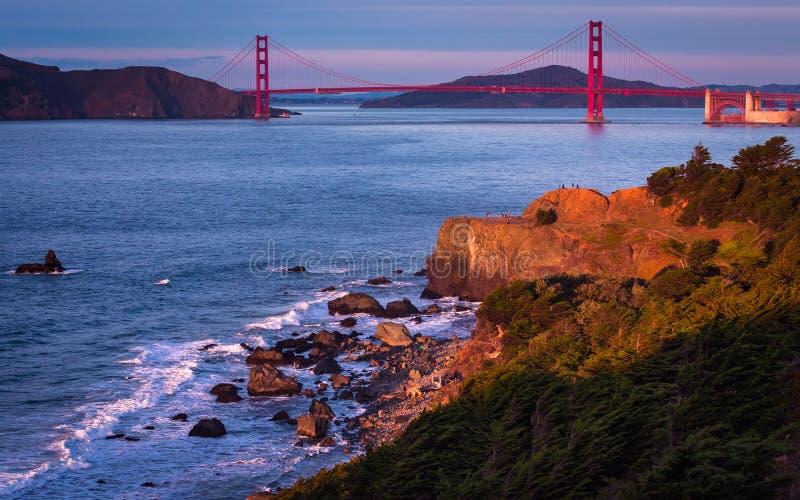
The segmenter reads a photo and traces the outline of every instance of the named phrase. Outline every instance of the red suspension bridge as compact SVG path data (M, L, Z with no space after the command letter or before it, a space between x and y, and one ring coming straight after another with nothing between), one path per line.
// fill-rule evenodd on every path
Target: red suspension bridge
M285 47L267 36L256 36L243 49L212 76L211 80L225 87L256 96L255 118L269 118L269 95L310 93L329 94L375 92L485 92L499 94L526 93L557 94L585 94L587 98L587 123L601 123L606 121L603 112L603 97L609 95L705 98L705 121L713 123L750 122L779 111L788 114L795 113L800 94L768 94L713 91L655 58L600 21L589 21L553 43L525 57L490 71L448 83L408 85L371 81L350 76L325 67Z

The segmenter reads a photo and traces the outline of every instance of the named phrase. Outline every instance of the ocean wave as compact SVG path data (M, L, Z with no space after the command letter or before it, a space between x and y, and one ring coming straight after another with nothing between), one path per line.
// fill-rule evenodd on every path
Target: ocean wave
M245 325L245 331L264 330L281 330L285 326L300 326L302 318L305 316L311 306L325 302L337 297L343 296L346 292L338 290L330 292L315 292L316 298L311 300L301 301L297 302L290 307L288 311L280 314L267 317L262 320Z

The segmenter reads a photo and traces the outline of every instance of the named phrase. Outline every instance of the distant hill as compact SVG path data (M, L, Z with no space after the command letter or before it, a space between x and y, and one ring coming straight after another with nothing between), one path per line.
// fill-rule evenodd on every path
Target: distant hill
M397 96L367 101L362 104L362 108L570 108L586 107L587 99L585 94L574 95L566 94L501 94L479 93L437 92L409 92ZM588 80L587 74L570 67L554 65L510 75L469 76L447 83L454 85L488 85L501 86L530 85L535 82L542 86L548 86L548 82L560 82L559 86L572 87L586 87ZM605 107L704 107L703 99L697 98L654 96L623 96L607 95L603 98ZM639 89L668 89L650 82L623 80L604 76L604 87ZM734 86L713 85L709 87L724 90L760 90L764 92L800 92L800 85L769 85L762 87Z
M129 67L111 70L61 71L57 67L39 65L11 58L0 54L0 119L14 120L29 119L118 118L235 118L253 116L255 104L254 97L244 96L213 83L159 67Z

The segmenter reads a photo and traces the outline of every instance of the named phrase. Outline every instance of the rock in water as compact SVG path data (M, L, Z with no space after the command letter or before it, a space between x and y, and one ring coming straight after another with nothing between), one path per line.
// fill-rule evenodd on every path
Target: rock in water
M357 319L352 317L348 317L340 321L340 326L344 328L351 328L355 327L357 323Z
M386 306L386 318L396 318L405 317L421 313L408 298L403 298L402 300L390 302Z
M413 275L419 277L423 277L427 276L427 270L423 268L423 269L420 270L414 273Z
M324 437L326 435L328 428L328 419L321 417L317 417L309 414L301 416L297 420L297 434L317 439Z
M299 266L295 266L288 269L288 272L293 273L304 273L308 270L303 266L301 266L297 265Z
M402 324L391 322L384 322L379 324L378 324L375 336L380 341L389 346L407 346L411 344L413 340L408 329Z
M373 278L372 278L366 281L370 285L380 285L391 284L392 282L390 279L384 276Z
M281 365L286 364L282 351L275 349L264 349L260 347L257 347L246 358L246 364L251 365L262 364Z
M323 402L313 399L308 412L308 413L315 417L321 417L330 420L335 418L335 415L330 406Z
M320 448L321 447L332 447L336 445L336 444L335 440L331 437L329 436L324 437L319 443Z
M215 418L210 419L202 419L196 424L192 428L189 433L189 436L208 437L220 437L226 434L226 429L222 422Z
M344 375L338 374L334 374L330 376L331 383L334 389L338 389L349 386L351 382L351 378Z
M428 306L428 307L425 311L426 314L434 314L441 313L442 311L441 307L436 304L432 304Z
M289 413L284 410L281 410L273 416L270 420L273 421L285 421L290 419Z
M169 418L174 421L178 421L187 422L189 416L185 413L179 413Z
M216 385L211 389L210 393L217 396L216 402L226 403L237 402L241 401L243 398L238 395L238 387L229 383L221 383Z
M342 371L341 367L338 363L335 358L331 357L327 357L322 359L317 363L313 369L313 373L316 375L338 373Z
M385 310L377 300L367 294L358 292L346 295L342 297L333 300L328 303L328 310L330 315L350 315L360 313L364 313L380 317L385 316Z
M44 264L34 263L23 264L19 265L15 271L15 274L28 274L51 273L63 272L64 270L54 251L51 248L46 255Z
M300 392L302 386L295 378L284 375L280 370L268 364L262 364L251 369L247 386L247 391L250 396L266 396L289 395L295 394Z

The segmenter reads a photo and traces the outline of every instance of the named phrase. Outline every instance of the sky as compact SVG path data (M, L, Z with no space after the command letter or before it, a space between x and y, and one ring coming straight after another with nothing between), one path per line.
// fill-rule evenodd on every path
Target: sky
M796 0L742 0L599 1L514 0L482 1L428 0L241 0L220 1L198 0L69 0L0 0L0 53L67 69L112 68L133 65L165 66L194 76L209 77L256 34L267 34L273 39L324 66L365 79L396 83L432 83L485 72L548 45L590 19L601 20L646 51L702 84L800 84L800 3Z

